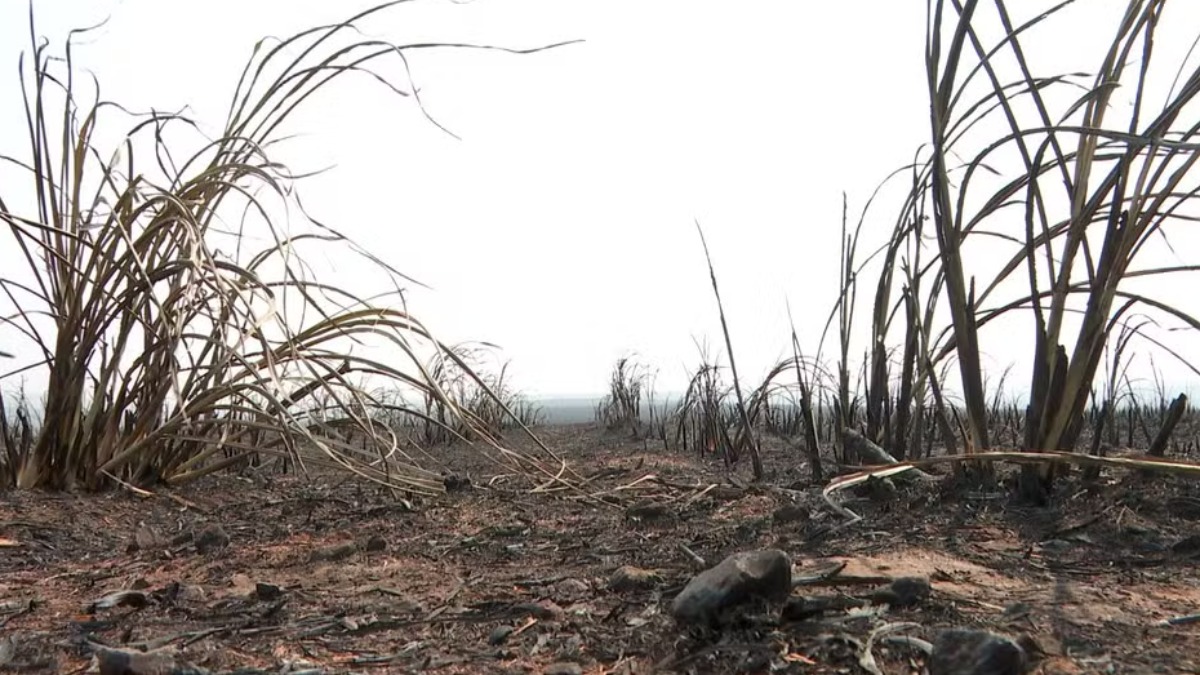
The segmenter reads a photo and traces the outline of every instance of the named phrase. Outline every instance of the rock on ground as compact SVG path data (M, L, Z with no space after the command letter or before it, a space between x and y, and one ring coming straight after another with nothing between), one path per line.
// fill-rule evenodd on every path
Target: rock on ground
M1023 675L1027 671L1029 660L1022 647L1011 639L982 630L950 629L940 633L934 642L928 665L929 675Z
M712 624L722 611L757 598L779 600L787 597L791 589L791 559L785 552L778 550L759 550L733 554L717 565L695 576L672 602L672 614L680 624Z

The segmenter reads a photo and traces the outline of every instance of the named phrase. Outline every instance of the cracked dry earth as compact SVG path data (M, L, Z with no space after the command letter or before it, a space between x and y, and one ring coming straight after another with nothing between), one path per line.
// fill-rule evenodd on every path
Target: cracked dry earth
M96 646L162 650L201 672L528 673L856 673L869 637L881 627L930 641L940 628L968 627L1033 638L1045 653L1035 673L1200 673L1200 623L1165 624L1165 620L1200 613L1200 487L1172 478L1104 477L1098 490L1068 479L1049 508L1031 509L1011 504L1003 494L949 486L840 497L865 520L845 529L823 504L796 451L772 440L763 453L769 480L751 485L741 469L734 484L718 460L682 454L584 424L537 431L599 490L624 486L619 505L529 493L529 479L505 474L468 448L436 449L450 472L470 476L472 485L408 507L377 489L329 475L307 482L292 476L221 476L149 497L119 491L96 496L0 492L0 671L86 673ZM914 608L860 607L792 621L778 606L751 606L716 632L681 628L670 616L670 601L698 569L696 556L712 566L730 553L774 547L790 554L798 596L835 598L866 594L898 577L919 575L931 581L932 594ZM870 650L880 673L920 673L926 656L916 647L876 640ZM640 571L635 583L613 589L614 574L628 566Z

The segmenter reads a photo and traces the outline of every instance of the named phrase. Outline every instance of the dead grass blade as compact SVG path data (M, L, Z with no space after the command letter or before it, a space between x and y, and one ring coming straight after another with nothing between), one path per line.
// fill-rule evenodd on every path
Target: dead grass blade
M0 286L15 312L0 324L12 328L43 356L47 397L40 425L16 451L6 442L6 476L19 487L96 488L117 480L135 486L186 481L234 465L259 452L286 457L304 471L308 463L331 464L375 483L422 494L441 491L440 481L414 461L393 429L379 423L369 382L388 383L412 397L436 401L447 419L487 440L509 464L570 483L576 476L499 447L495 425L505 415L530 434L525 418L512 409L503 368L498 379L487 383L404 309L399 287L410 279L305 210L292 191L299 176L269 157L288 117L333 81L351 73L367 75L402 98L414 94L406 52L438 48L479 48L526 55L549 47L518 49L445 43L396 44L360 38L355 25L406 0L371 7L343 22L299 32L270 46L260 41L238 81L221 137L185 147L192 121L180 114L134 113L101 98L98 82L90 99L77 82L70 36L61 58L38 38L30 12L30 51L19 64L28 142L26 153L0 156L25 174L35 207L23 215L9 206L22 200L0 196L0 220L26 264L22 270L4 270ZM315 279L303 255L314 246L342 248L385 274L398 293L365 297L353 290ZM423 364L436 354L478 386L473 399L453 401ZM97 133L117 116L133 119L115 146L100 147ZM379 61L396 58L410 79L394 83L380 74ZM296 232L276 214L297 206L309 231ZM270 242L259 251L245 250L250 232ZM367 346L386 350L388 357L367 360L358 353ZM353 441L365 442L374 450L365 454Z

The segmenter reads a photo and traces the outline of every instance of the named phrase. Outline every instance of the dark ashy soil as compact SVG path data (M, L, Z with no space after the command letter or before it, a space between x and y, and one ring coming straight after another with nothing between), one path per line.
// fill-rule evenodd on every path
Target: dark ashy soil
M99 646L155 651L167 663L187 663L210 672L678 673L920 673L927 658L920 646L890 638L909 635L932 643L943 628L977 628L1034 641L1043 652L1035 673L1200 673L1200 623L1166 621L1200 613L1200 486L1178 479L1106 474L1093 486L1068 477L1048 508L1017 507L1002 487L909 485L841 492L837 498L865 518L850 527L824 504L797 451L771 440L764 455L769 480L753 485L740 467L733 483L719 460L684 455L587 425L541 429L541 436L599 491L621 496L611 504L535 487L527 476L506 473L468 448L432 449L455 474L471 480L435 499L400 501L390 493L337 476L226 475L148 496L123 491L95 496L0 492L0 671L85 672ZM761 602L726 614L718 627L680 627L671 616L671 601L695 573L735 552L779 548L792 558L795 587L789 602ZM897 577L928 578L933 591L906 609L894 607L872 594Z

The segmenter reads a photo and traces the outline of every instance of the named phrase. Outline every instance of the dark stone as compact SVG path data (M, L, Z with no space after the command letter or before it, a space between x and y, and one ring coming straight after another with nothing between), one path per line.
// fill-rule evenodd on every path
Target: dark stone
M283 595L283 589L279 586L274 584L262 582L256 582L255 587L255 596L258 600L267 601L271 601L277 599Z
M672 602L672 614L680 624L711 624L717 621L722 611L758 598L781 601L791 593L791 560L785 552L777 550L761 550L733 554L714 567L695 576Z
M386 539L379 535L372 535L367 541L364 547L367 552L381 552L386 550L388 545Z
M1024 675L1029 665L1029 659L1023 648L1011 639L981 630L951 629L940 633L935 640L928 665L929 675Z

